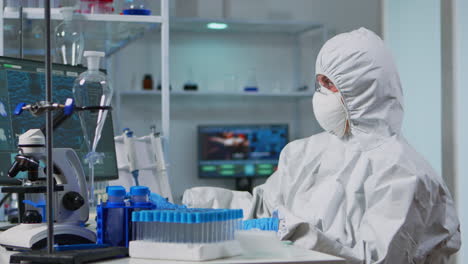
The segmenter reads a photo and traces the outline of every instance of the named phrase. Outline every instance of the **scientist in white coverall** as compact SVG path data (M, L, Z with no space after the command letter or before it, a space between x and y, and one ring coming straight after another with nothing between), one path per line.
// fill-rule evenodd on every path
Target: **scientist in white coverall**
M219 188L200 187L187 190L184 194L183 203L193 207L243 208L246 218L271 217L276 210L281 220L279 233L281 239L294 241L295 245L343 257L350 263L385 263L398 264L447 263L449 256L457 251L461 245L459 222L453 200L443 180L420 155L411 147L402 134L401 129L403 118L403 96L398 72L389 51L379 37L369 30L362 28L352 32L338 35L327 42L320 51L316 64L316 73L321 86L313 96L313 107L317 120L326 132L289 143L281 153L278 169L264 184L254 189L253 196L245 192L231 191Z

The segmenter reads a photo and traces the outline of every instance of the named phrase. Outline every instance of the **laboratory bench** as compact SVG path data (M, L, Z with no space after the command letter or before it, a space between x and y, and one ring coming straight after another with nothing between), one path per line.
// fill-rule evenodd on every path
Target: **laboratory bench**
M344 259L336 257L315 251L303 249L295 246L290 246L286 254L289 255L270 257L264 255L260 256L239 256L215 260L198 262L175 261L163 260L129 258L123 258L97 262L94 263L111 264L159 264L168 263L181 264L198 263L223 264L227 263L240 264L276 263L286 263L309 264L344 264L346 263ZM6 251L2 246L0 249L0 263L9 263L9 256L18 252Z
M344 259L319 252L305 249L296 246L289 245L280 257L277 253L272 252L272 256L261 255L255 256L250 256L242 255L228 258L206 261L197 262L161 260L130 258L124 258L95 262L92 263L113 264L161 264L165 263L184 264L202 263L217 264L224 264L228 263L239 264L281 263L313 264L344 264L346 263ZM17 253L16 251L8 251L4 248L0 246L0 264L8 264L11 255ZM0 222L0 227L11 225L8 223L4 222ZM89 227L93 228L93 224Z

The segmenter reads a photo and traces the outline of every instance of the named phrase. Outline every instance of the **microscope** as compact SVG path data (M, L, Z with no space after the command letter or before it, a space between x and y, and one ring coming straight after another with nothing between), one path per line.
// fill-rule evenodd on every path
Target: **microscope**
M8 177L15 177L21 172L28 172L21 186L3 187L1 192L8 193L17 193L19 198L20 224L5 231L0 234L0 245L8 249L18 250L31 249L41 249L46 246L47 236L47 225L44 219L45 215L46 171L51 168L43 168L41 164L45 164L46 154L44 129L30 129L19 137L18 146L19 152L8 172ZM69 148L53 148L54 200L54 232L55 244L62 245L96 243L96 233L84 227L89 217L89 207L85 174L79 158L74 150ZM54 129L70 115L75 107L73 101L67 100L65 105L56 105L57 108L64 108L62 113L54 118ZM46 106L40 105L18 105L15 114L21 113L22 110L28 110L37 115L39 110L48 107L53 107L50 105Z

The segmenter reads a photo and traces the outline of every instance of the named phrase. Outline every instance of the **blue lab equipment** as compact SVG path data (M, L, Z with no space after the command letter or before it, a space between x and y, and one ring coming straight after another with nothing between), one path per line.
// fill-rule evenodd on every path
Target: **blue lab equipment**
M126 15L151 15L151 10L147 8L147 4L145 0L126 0L125 2L125 6L123 10L123 14Z
M278 231L279 223L279 219L277 218L261 218L257 219L243 220L243 229L246 230L254 229L258 229L266 231Z
M244 91L247 92L258 92L258 87L244 87Z
M130 239L143 240L178 243L210 243L234 240L234 231L242 228L243 211L239 209L206 209L186 208L186 206L173 204L158 194L151 193L149 188L144 186L132 186L128 195L123 186L107 186L108 200L98 205L97 210L97 238L98 244L107 244L113 246L123 246L128 247Z
M235 231L241 229L243 214L242 209L207 209L185 208L187 209L165 210L149 210L136 212L132 212L133 240L141 240L166 243L213 243L234 240L234 235Z
M142 186L132 186L130 189L130 194L129 192L130 198L130 202L135 205L149 205L151 204L149 200L150 190L148 187Z
M107 205L108 206L107 215L108 223L106 231L104 235L106 241L107 241L113 246L122 245L125 238L123 234L124 230L124 224L122 220L124 216L124 211L125 201L126 191L124 187L120 186L108 186L107 189L108 198Z
M184 205L179 205L171 203L168 200L168 198L165 198L157 194L153 193L151 193L150 199L151 203L153 203L156 209L181 209L188 208Z
M131 215L134 210L146 210L153 209L156 207L150 202L133 203L126 200L127 196L125 188L121 186L108 186L106 190L108 196L108 200L99 204L97 207L97 244L108 244L112 246L120 246L127 247L131 236ZM142 189L134 190L133 194L140 194L146 188L149 194L149 188L145 187Z

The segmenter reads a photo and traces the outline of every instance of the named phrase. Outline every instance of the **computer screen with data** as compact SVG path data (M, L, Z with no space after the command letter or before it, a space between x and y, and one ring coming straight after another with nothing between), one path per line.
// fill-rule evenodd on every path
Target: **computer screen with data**
M34 117L27 111L18 116L13 114L16 105L23 102L27 104L45 100L45 76L44 63L42 62L4 57L0 57L0 184L8 184L14 182L6 175L18 150L18 136L32 128L42 128L45 124L45 115ZM88 151L84 140L79 118L77 114L73 115L54 131L54 147L63 148L73 148L81 159L86 176L88 174L88 167L84 162L84 158ZM112 115L109 114L104 127L97 151L104 153L103 163L95 166L95 174L96 180L106 180L118 178L112 121ZM74 81L87 68L53 64L52 86L53 90L53 102L63 103L68 98L73 98L72 90ZM26 176L18 174L18 178Z
M280 152L288 142L288 124L279 124L277 125L221 125L199 126L198 130L199 152L199 177L214 178L224 178L229 177L233 178L266 177L270 176L277 168Z

